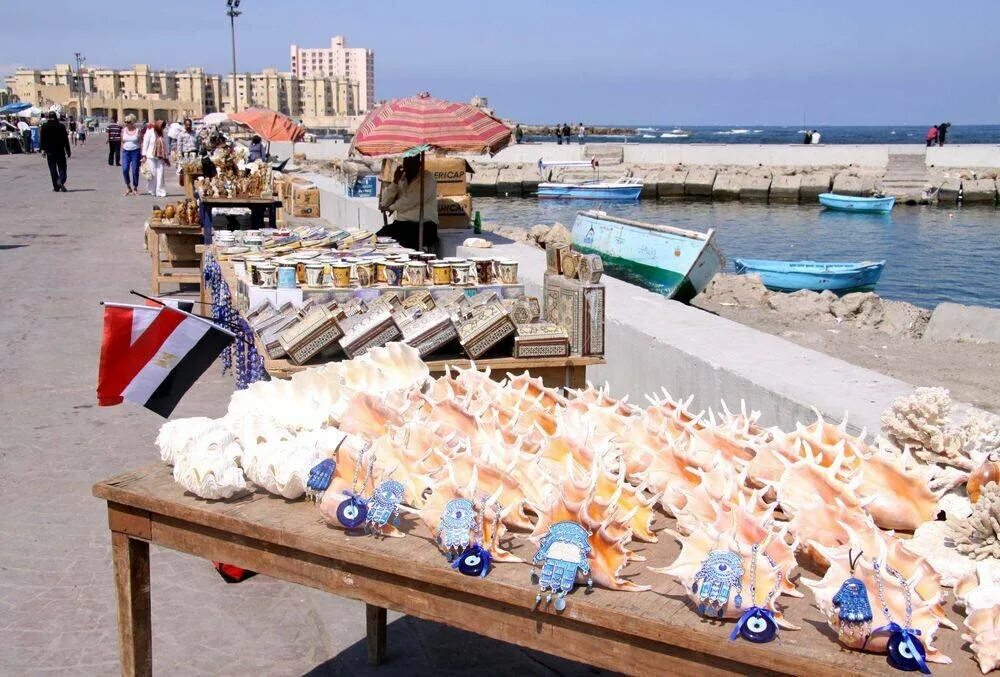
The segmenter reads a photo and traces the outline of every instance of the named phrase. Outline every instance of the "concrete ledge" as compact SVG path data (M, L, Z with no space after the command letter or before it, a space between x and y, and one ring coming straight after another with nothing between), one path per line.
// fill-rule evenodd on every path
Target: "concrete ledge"
M496 193L500 196L509 196L520 197L522 194L522 186L521 171L520 167L505 168L500 170L497 178L496 187Z
M971 180L963 180L962 185L962 198L963 204L995 204L997 196L997 185L995 180L991 179L975 179Z
M587 374L594 383L609 382L616 397L628 394L632 402L644 403L644 396L665 388L675 397L694 395L693 408L718 407L721 399L737 409L741 400L762 413L761 423L793 430L796 421L810 422L815 418L811 407L815 407L829 420L838 421L850 411L849 428L856 433L861 427L873 432L880 429L880 415L896 397L913 392L911 384L856 366L700 310L672 301L630 284L605 276L607 365L592 370ZM528 294L540 295L545 265L544 252L520 243L497 243L491 253L519 261L519 274ZM483 251L458 247L457 256L479 255Z
M337 226L343 228L362 228L376 232L384 226L383 214L379 211L377 198L350 198L345 195L344 183L330 177L309 173L295 174L314 183L320 189L320 216Z
M717 172L713 169L698 168L689 171L685 180L684 194L687 196L699 196L710 197L713 193L713 186L715 182Z
M772 177L770 172L764 173L752 173L742 177L739 193L739 197L741 201L755 202L768 202L772 182Z
M716 176L712 191L712 196L714 200L738 200L740 196L740 192L743 176L737 174L726 172L721 172Z
M940 204L957 204L958 199L961 189L962 184L959 179L949 178L944 180L938 188L937 195L937 202Z
M841 195L854 196L862 196L863 194L861 178L856 176L846 174L842 172L836 175L834 179L832 188L833 192Z
M495 196L497 193L497 181L499 173L499 169L479 164L475 166L475 171L470 177L468 184L468 189L471 195L476 196Z
M688 170L684 169L682 170L665 170L660 173L657 182L657 196L660 198L676 198L685 196L685 184L688 174Z
M830 191L832 183L832 174L824 172L803 175L799 192L799 199L804 203L816 202L819 194Z
M799 199L802 182L802 175L778 175L773 177L770 186L770 194L769 198L771 202L792 203L797 203Z
M968 306L946 302L940 304L935 308L922 338L931 341L964 341L978 343L1000 343L1000 309L976 306Z

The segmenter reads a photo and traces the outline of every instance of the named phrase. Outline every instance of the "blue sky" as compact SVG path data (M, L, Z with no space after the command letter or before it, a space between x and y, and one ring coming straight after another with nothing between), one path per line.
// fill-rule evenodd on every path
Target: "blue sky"
M288 45L327 46L332 35L345 34L349 45L370 47L376 51L376 88L379 99L407 95L426 90L439 97L466 100L474 94L486 95L499 115L529 122L576 121L629 124L920 124L945 118L959 124L1000 122L999 0L930 1L926 0L709 0L687 1L507 0L489 3L472 0L430 0L355 2L308 0L242 0L243 15L238 20L238 69L288 68ZM230 70L229 28L224 0L180 0L157 4L162 19L150 27L144 18L146 2L135 3L135 20L124 21L123 5L50 0L17 4L17 11L6 12L0 49L0 73L19 65L42 67L71 61L75 50L85 53L89 64L122 67L138 62L166 69L200 65L216 73Z

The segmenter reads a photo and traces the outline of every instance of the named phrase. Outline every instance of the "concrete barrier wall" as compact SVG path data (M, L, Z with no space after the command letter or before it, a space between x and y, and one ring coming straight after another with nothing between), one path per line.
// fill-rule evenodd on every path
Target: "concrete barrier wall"
M346 196L343 183L332 178L310 173L297 174L297 175L316 184L320 191L320 215L336 226L343 228L363 228L375 232L383 226L383 218L378 208L377 198L350 198Z
M348 155L349 143L332 140L321 140L312 143L302 142L294 144L294 153L305 153L307 159L322 160L345 159ZM288 142L271 142L270 147L270 153L282 159L292 156L292 144Z
M1000 145L972 144L968 145L954 145L939 147L926 148L926 165L937 167L972 168L1000 168Z
M896 397L913 392L910 384L845 362L666 298L617 279L606 277L606 365L588 370L588 378L595 383L608 382L616 396L628 394L632 402L644 404L644 396L666 388L675 399L694 395L693 408L719 407L721 399L732 409L739 409L741 400L762 414L762 423L793 430L795 421L810 422L815 419L814 406L829 420L839 421L849 411L849 427L856 433L861 428L878 432L880 414ZM546 260L541 250L487 235L496 242L490 254L513 258L519 262L519 274L529 295L540 295ZM483 250L458 247L457 256L482 255Z

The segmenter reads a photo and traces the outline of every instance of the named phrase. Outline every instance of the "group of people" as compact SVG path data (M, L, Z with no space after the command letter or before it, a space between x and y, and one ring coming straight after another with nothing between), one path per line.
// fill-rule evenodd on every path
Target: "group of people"
M819 144L821 136L818 130L809 130L804 133L803 142L805 144Z
M125 185L125 196L138 194L140 166L146 163L147 194L163 197L167 195L164 183L164 170L171 165L171 157L177 158L198 153L202 145L199 136L194 132L192 120L186 117L181 125L171 125L170 132L162 119L143 125L138 124L134 115L129 114L124 117L124 125L119 123L116 115L112 113L112 121L107 125L108 166L121 166Z
M565 123L561 125L556 125L556 136L557 144L561 144L564 142L569 145L572 134L572 131L569 125ZM585 127L581 121L578 126L577 131L579 143L583 144L585 139L586 131Z
M932 126L928 131L926 137L926 146L929 147L935 145L944 146L948 130L951 126L951 122L945 122Z

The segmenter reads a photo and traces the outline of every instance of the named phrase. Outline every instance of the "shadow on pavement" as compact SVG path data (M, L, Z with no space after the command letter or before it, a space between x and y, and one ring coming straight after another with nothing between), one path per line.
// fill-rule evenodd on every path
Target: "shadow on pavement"
M407 677L425 674L478 677L486 675L539 675L594 676L615 674L540 652L524 649L512 644L492 639L429 621L407 616L388 623L387 659L383 665L374 668L367 663L367 646L364 640L355 643L333 658L317 666L306 674L310 677L332 677L341 675L383 677ZM599 645L595 642L594 651L600 651Z

